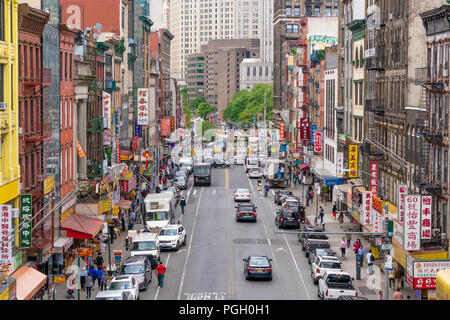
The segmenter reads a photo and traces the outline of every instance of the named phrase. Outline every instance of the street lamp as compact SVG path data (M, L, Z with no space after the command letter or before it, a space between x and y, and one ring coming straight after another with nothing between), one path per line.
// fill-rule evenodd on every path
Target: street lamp
M359 170L342 169L343 172L349 172L354 171L359 172L365 174L369 176L377 181L378 186L380 186L381 192L383 196L383 204L382 206L386 213L388 212L385 203L386 194L382 184L379 181L377 177L375 177L370 173L365 171ZM385 266L384 271L385 269L386 294L386 300L389 300L389 276ZM388 249L387 248L385 255L389 255L390 254L390 250ZM389 232L387 228L386 230L386 236L390 235L389 234ZM387 220L385 221L389 221L389 217L386 215L385 219Z

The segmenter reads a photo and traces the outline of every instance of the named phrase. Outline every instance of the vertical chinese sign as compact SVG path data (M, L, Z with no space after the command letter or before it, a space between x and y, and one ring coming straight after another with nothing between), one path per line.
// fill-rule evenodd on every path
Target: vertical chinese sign
M11 205L0 205L0 231L1 235L0 240L1 238L0 245L0 267L6 264L10 273L12 270L12 238L10 234L12 230L11 219L12 212Z
M402 185L398 185L398 199L399 204L398 213L398 220L403 221L404 221L405 205L405 197L407 193L407 185L400 184Z
M309 118L300 118L300 138L303 142L304 141L310 140L310 122Z
M171 133L175 131L175 121L174 116L171 116L170 119L170 131Z
M285 129L284 122L280 122L280 142L284 142L285 140Z
M137 116L138 121L138 125L148 125L149 104L148 93L148 88L139 88L138 91L138 118Z
M344 157L343 152L337 152L337 157L336 161L337 163L336 170L336 174L339 179L339 177L342 178L343 176L343 167Z
M360 217L360 221L362 225L366 225L371 224L371 217L372 197L371 192L363 192L362 197L362 205Z
M358 146L356 145L350 145L349 148L349 168L347 169L351 170L349 173L349 178L357 178L358 176L357 170L358 168Z
M119 164L120 162L120 152L121 154L120 145L120 139L116 139L116 163Z
M31 248L32 220L32 195L20 195L20 222L21 226L20 231L20 248Z
M317 152L322 152L323 147L322 140L322 132L315 132L314 137L314 151Z
M421 239L431 239L431 217L432 201L432 197L430 196L422 196L421 201Z
M103 104L103 111L104 125L105 130L106 128L111 129L111 95L104 91L102 92Z
M420 250L420 195L405 195L405 201L404 232L404 250L409 251Z
M378 189L377 191L378 185L378 181L377 183L378 175L378 163L376 162L371 162L370 165L370 172L371 176L370 181L370 189L372 194L376 196L378 195Z

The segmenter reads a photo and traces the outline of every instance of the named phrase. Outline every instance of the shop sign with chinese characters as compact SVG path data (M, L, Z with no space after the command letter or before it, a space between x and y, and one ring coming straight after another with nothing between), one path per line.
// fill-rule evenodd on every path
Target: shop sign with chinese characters
M314 135L314 151L317 152L322 152L323 146L322 138L323 138L322 132L317 131Z
M358 146L356 145L350 145L349 148L349 168L347 169L351 170L349 173L349 178L357 178L358 176L358 174L356 170L358 169Z
M149 88L139 88L138 91L138 118L137 116L138 121L138 125L148 125L149 104L148 92Z
M404 250L409 251L415 251L420 250L420 195L405 195L405 204L404 208L405 212L404 221Z
M0 266L8 265L9 271L12 272L13 266L12 248L12 243L10 234L12 230L11 227L11 216L12 214L11 205L0 205L0 231L1 235L0 236Z
M370 172L371 176L370 181L370 189L372 194L376 196L378 195L378 190L377 192L378 184L377 180L378 178L378 163L376 162L371 162L370 165Z
M31 248L32 234L32 195L20 195L20 222L21 226L20 231L20 248Z
M343 153L341 152L337 152L337 156L336 163L337 161L336 171L337 177L343 177L343 164L344 160Z
M421 203L421 239L431 239L431 219L432 197L430 196L422 196Z
M370 192L363 192L362 199L362 203L363 201L361 208L360 220L361 224L366 225L371 224L371 218L372 196Z
M380 214L374 210L372 210L372 216L373 228L373 232L382 232L382 218Z
M103 111L104 125L105 130L106 128L111 129L111 95L104 91L102 92L103 104Z
M441 270L450 269L450 260L414 260L413 256L407 255L407 281L410 286L416 290L429 289L436 289L436 276L437 272Z
M408 191L407 185L398 185L398 192L399 206L398 210L399 214L399 219L400 221L404 221L405 205L405 196L407 193L407 189Z
M285 127L283 122L280 122L280 126L279 133L280 137L279 141L282 142L286 141L285 140Z

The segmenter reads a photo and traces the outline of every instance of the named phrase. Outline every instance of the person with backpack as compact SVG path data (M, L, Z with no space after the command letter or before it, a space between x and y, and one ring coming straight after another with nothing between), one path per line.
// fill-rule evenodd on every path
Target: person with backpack
M103 273L103 271L101 267L100 266L96 272L96 277L98 281L99 288L101 289L101 285Z
M368 270L368 274L373 274L373 263L375 260L375 258L372 252L369 251L366 255L367 265Z
M136 220L136 215L134 211L132 211L129 218L129 230L133 230L134 224Z
M106 290L107 290L108 276L106 269L106 267L103 267L101 281L101 291Z
M321 221L320 221L322 225L323 223L324 214L324 210L321 206L320 209L320 213L319 214Z
M104 260L101 254L101 252L99 252L97 257L96 258L94 262L98 269L100 269L102 266L104 262Z

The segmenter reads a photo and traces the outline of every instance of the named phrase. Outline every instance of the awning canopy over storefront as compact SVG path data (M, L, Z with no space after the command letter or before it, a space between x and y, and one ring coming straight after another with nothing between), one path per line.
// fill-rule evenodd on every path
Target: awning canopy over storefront
M104 221L90 218L86 216L78 214L73 214L68 218L64 221L63 221L61 225L61 229L67 231L67 236L76 239L91 239L102 229Z
M323 159L317 159L314 161L314 165L311 169L311 170L319 179L324 180L324 185L329 186L334 185L338 185L342 184L342 178L338 177L337 177L335 173L331 172L324 167L324 163Z
M17 300L28 300L32 298L44 285L47 279L46 275L38 271L33 268L26 266L22 266L11 275L11 277L16 279L16 294Z
M308 170L309 168L307 164L299 164L299 169L302 171Z
M71 247L73 243L73 238L69 237L61 237L54 241L54 247L55 253L63 253L68 250L67 249Z
M119 200L117 204L117 206L121 209L130 209L131 207L132 201L130 200Z

